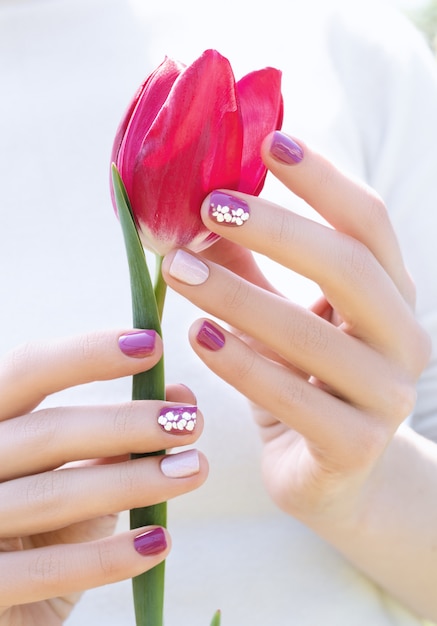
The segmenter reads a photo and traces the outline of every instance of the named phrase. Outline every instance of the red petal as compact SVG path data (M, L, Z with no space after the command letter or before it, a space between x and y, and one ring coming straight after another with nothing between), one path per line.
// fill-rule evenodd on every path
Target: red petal
M167 57L145 81L137 93L128 110L117 134L123 134L117 156L113 161L118 165L121 176L127 189L131 187L135 161L140 150L145 136L166 100L169 93L175 81L183 70L185 66L168 58Z
M234 77L229 62L217 52L209 50L183 71L175 82L166 102L160 111L146 138L136 166L131 194L131 201L140 221L144 221L156 234L157 238L174 239L180 245L190 241L203 227L200 218L200 204L207 193L217 187L238 188L243 137L240 113L237 106Z
M240 106L242 114L244 134L242 168L240 184L238 189L243 192L257 195L261 192L267 172L260 155L260 149L262 141L270 132L281 128L283 113L283 102L281 92L281 72L272 67L250 73L237 82L237 90L240 100Z

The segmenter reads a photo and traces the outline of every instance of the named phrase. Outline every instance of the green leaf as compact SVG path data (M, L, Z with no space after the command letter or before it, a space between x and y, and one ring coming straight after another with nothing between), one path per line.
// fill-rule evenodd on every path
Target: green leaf
M221 622L221 611L219 610L217 610L212 619L210 626L220 626Z
M112 184L127 254L131 285L133 324L134 328L155 330L161 335L160 313L158 309L143 247L139 238L127 193L117 168L112 164ZM164 582L165 564L161 563L153 569L138 576L133 579L133 593L137 626L163 626ZM155 399L165 399L164 363L162 358L159 363L149 371L138 374L133 377L132 400ZM153 525L166 526L167 507L165 502L152 506L134 509L130 513L130 522L131 528ZM161 285L160 306L162 310L165 291ZM132 458L151 456L148 454L134 454ZM163 450L152 454L164 454Z

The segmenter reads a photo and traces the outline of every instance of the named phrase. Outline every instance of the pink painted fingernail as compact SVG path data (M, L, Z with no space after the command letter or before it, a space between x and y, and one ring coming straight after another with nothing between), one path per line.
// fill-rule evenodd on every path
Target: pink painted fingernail
M241 226L250 218L250 209L247 203L241 199L219 191L213 191L210 198L209 215L216 223L223 225L236 226Z
M197 334L196 338L199 344L208 349L212 351L216 351L224 347L225 342L225 338L222 332L215 326L209 322L210 321L205 320L199 330Z
M191 476L198 473L200 468L199 457L197 450L193 449L179 453L167 455L162 460L160 466L164 475L170 478L183 478Z
M180 249L176 251L176 252L169 268L169 274L174 278L188 285L199 285L205 282L209 275L209 268L205 263L196 257Z
M167 548L167 542L164 530L159 527L140 534L134 538L134 547L137 552L143 556L150 556L159 554Z
M278 161L284 164L290 165L294 165L301 162L304 156L304 153L302 149L293 139L279 131L275 131L273 135L270 150L271 155Z
M184 435L193 432L196 426L197 414L197 408L194 406L167 406L160 410L158 417L158 423L164 431L173 434L179 434Z
M136 358L142 358L150 355L154 352L156 340L156 332L152 330L134 330L134 331L121 335L118 341L120 349L125 355Z

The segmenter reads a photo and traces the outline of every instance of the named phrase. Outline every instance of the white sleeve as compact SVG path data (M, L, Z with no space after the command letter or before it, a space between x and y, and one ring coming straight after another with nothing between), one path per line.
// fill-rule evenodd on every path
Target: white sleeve
M379 7L375 12L343 11L333 20L328 36L334 64L360 131L367 181L385 200L400 241L406 263L417 287L417 316L433 338L433 352L431 363L419 381L417 407L409 423L422 434L437 441L437 161L437 62L421 35L406 18L393 11ZM367 40L362 38L363 30L367 32ZM337 28L341 28L341 37L337 36Z

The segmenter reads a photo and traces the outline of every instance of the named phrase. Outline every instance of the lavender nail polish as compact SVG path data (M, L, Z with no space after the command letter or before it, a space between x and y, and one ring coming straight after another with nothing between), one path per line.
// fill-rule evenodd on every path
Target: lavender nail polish
M165 534L162 528L159 527L145 532L139 535L134 538L134 547L137 552L143 556L148 556L160 554L162 552L167 548L167 543Z
M197 413L197 408L194 406L185 406L179 407L173 405L162 408L158 416L158 423L164 431L173 434L179 434L183 435L194 431L196 425Z
M302 149L294 140L278 131L273 134L272 142L270 146L270 153L275 159L284 164L293 165L301 162L304 156L304 153Z
M125 355L136 358L142 358L150 355L154 352L156 339L156 332L152 330L136 330L120 336L118 341L120 349Z
M164 456L160 464L161 470L166 477L173 478L184 478L192 476L198 473L200 469L199 455L197 450L194 449Z
M248 205L244 200L219 191L213 191L210 198L209 214L210 218L219 224L234 226L241 226L250 218L250 210Z
M208 349L212 351L216 351L220 349L224 346L225 342L225 338L222 332L208 321L204 321L198 333L196 338L199 344Z

